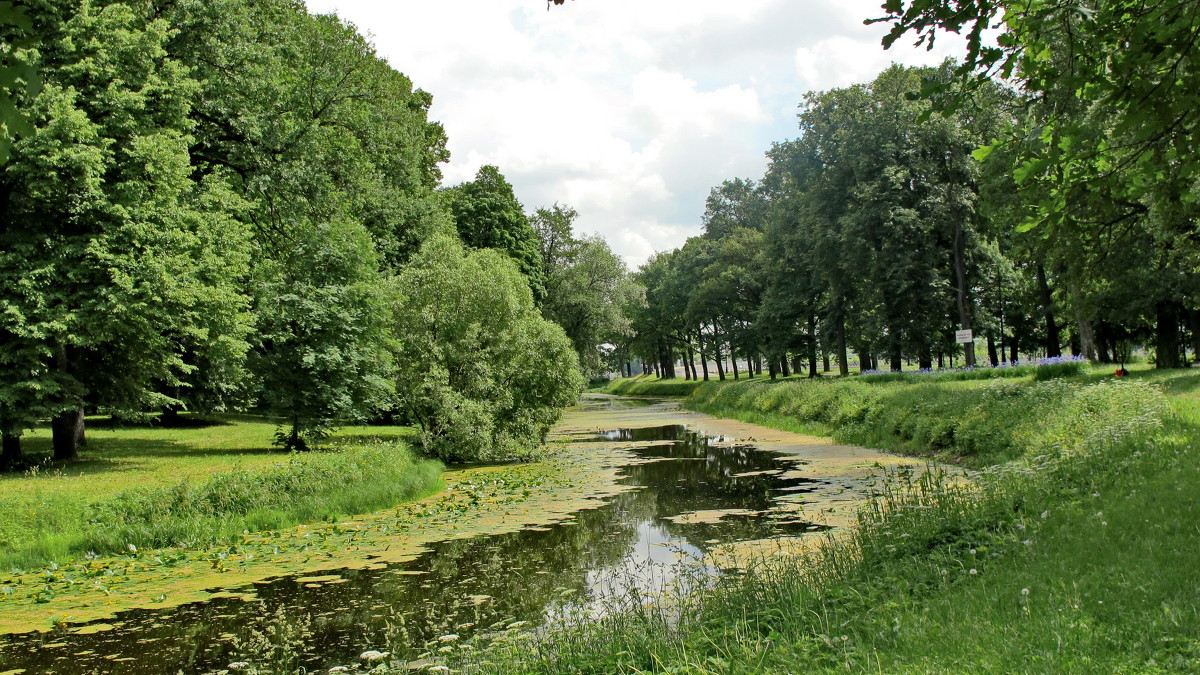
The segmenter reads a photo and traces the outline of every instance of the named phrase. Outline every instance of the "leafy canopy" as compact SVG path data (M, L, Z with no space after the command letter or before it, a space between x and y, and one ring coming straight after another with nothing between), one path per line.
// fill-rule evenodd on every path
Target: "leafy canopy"
M562 407L572 404L583 386L574 349L560 327L540 316L526 280L509 256L493 249L469 250L453 237L439 235L430 239L397 278L394 323L396 337L397 397L403 411L422 429L421 441L427 454L449 461L485 461L530 456L560 416Z

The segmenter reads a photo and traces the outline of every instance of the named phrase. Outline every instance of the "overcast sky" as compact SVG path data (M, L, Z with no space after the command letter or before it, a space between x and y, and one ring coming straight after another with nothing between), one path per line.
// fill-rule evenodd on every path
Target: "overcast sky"
M893 61L909 64L936 64L960 48L947 39L932 53L905 45L882 51L883 25L863 26L863 18L880 15L881 0L574 0L548 9L545 0L308 0L312 13L335 13L372 38L380 54L434 98L431 117L445 124L452 160L443 169L447 186L470 180L481 165L494 163L509 180L527 211L559 201L579 210L578 231L601 234L632 268L656 251L674 248L699 231L708 190L729 178L760 178L765 168L764 154L772 142L796 137L796 108L805 93L867 81Z

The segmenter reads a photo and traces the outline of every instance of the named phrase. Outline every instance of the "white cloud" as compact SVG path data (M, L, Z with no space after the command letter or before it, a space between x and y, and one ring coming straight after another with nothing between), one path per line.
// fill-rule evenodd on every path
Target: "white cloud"
M458 0L451 2L352 0L310 0L310 11L337 13L371 35L382 56L435 97L430 116L446 125L452 161L443 171L448 185L470 179L481 164L498 164L528 209L559 201L580 211L579 230L600 233L631 264L641 263L655 251L672 248L698 232L708 189L727 178L761 176L769 143L795 135L795 109L805 92L868 80L894 60L909 63L937 63L950 45L943 41L934 56L906 48L885 54L878 43L886 28L862 26L862 19L878 14L880 0L576 0L548 10L543 0Z

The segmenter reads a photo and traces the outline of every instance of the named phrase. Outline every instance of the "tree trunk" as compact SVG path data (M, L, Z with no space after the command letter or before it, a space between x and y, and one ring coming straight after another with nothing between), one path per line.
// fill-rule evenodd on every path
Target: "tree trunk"
M918 356L918 365L919 369L927 371L932 369L932 355L931 348L927 346L923 346Z
M899 332L893 330L890 341L889 350L890 370L894 372L900 372L903 367L903 359L899 335Z
M810 317L808 323L808 333L809 335L807 343L808 349L809 372L808 377L813 378L817 377L818 357L817 353L818 349L818 342L816 332L816 322L815 317Z
M16 434L5 433L0 434L0 469L19 466L23 457L23 453L21 445L21 437Z
M990 363L993 368L999 365L999 361L995 341L991 332L989 330L986 337L988 357Z
M715 340L713 345L715 362L718 373L718 379L723 382L726 379L723 362L723 356L719 340Z
M822 354L822 373L829 373L831 369L829 353L824 351ZM846 369L848 374L848 363Z
M1182 368L1180 357L1180 337L1179 314L1175 305L1168 302L1159 302L1156 306L1156 368Z
M944 352L939 350L937 354L937 367L939 370L945 368L944 356Z
M771 381L775 381L777 377L776 363L775 363L774 359L769 358L767 359L768 365L769 377Z
M968 310L966 295L967 286L964 239L964 235L961 221L956 221L953 249L953 265L957 283L956 296L960 325L961 330L971 330L971 319ZM965 365L970 367L975 365L974 343L963 344Z
M1062 355L1060 329L1054 319L1052 299L1052 293L1047 281L1044 266L1040 262L1037 266L1037 280L1040 292L1046 332L1046 352L1048 357L1058 357Z
M731 364L733 375L735 381L739 379L739 371L737 361L737 354L735 349L732 343L730 345L730 350Z
M1200 310L1190 308L1187 312L1191 336L1194 363L1200 363Z
M171 428L179 426L181 422L180 411L180 406L176 405L168 405L162 407L160 418L160 426Z
M1094 362L1097 360L1097 354L1093 324L1090 319L1080 319L1078 323L1079 348L1082 356L1088 360Z
M1103 320L1096 323L1095 335L1097 348L1097 358L1100 363L1106 364L1113 362L1109 355L1112 345L1109 336L1110 332L1109 328Z
M839 316L836 328L836 343L837 355L839 366L839 375L843 377L848 377L849 373L849 367L847 353L848 352L844 318ZM826 372L828 372L828 358L826 355Z
M54 461L66 461L78 459L78 449L84 438L84 409L80 407L57 414L52 420L52 435L53 457Z
M708 359L702 332L697 332L697 341L700 353L700 358L703 375L703 380L707 382L710 380L710 375L708 365Z
M779 358L779 369L782 377L789 377L791 373L789 369L787 356L785 354Z

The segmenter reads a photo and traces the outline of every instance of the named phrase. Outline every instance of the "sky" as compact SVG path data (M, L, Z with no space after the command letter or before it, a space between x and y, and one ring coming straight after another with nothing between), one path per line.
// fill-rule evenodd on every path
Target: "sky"
M308 0L311 13L335 13L371 38L381 56L434 98L430 118L445 125L452 160L443 169L445 186L469 181L483 164L497 164L528 212L558 202L578 210L577 234L600 234L633 269L657 251L673 249L702 231L703 206L710 189L731 178L761 178L770 144L797 136L796 113L805 93L866 82L890 64L931 65L962 52L961 42L940 38L933 52L904 43L884 52L880 44L886 25L863 26L863 19L880 15L881 0L569 0L564 6L548 6L544 0Z

